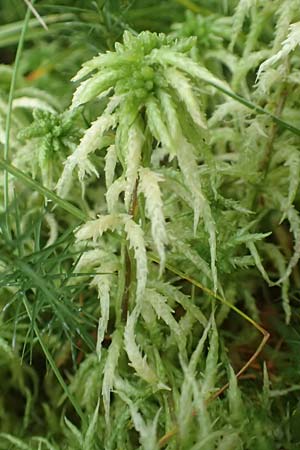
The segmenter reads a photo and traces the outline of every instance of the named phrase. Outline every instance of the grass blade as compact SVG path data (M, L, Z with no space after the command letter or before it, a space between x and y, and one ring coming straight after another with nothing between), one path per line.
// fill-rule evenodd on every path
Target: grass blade
M0 167L21 181L26 185L33 190L38 192L46 198L54 203L78 219L82 221L86 221L90 218L83 212L69 202L63 199L50 190L31 178L23 172L18 169L14 166L9 163L2 158L0 158Z

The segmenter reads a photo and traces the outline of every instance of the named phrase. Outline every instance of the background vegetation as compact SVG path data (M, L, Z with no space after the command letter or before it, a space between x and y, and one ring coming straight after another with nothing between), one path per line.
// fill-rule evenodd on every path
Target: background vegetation
M103 449L204 449L294 450L300 447L300 374L299 293L300 219L299 215L300 135L300 0L94 0L39 0L31 7L23 0L1 0L0 5L0 364L0 449Z

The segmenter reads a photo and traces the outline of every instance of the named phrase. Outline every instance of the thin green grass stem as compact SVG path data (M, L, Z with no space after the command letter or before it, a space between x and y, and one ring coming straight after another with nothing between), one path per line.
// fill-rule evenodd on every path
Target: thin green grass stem
M191 0L176 0L176 2L182 5L191 11L198 14L208 15L211 14L211 11L209 10L208 9L196 4Z
M258 114L262 114L266 115L272 119L275 123L281 126L291 132L299 136L300 136L300 129L286 122L277 116L266 110L262 107L253 103L245 98L234 92L226 89L220 86L213 83L214 82L208 82L218 90L242 104L252 110Z
M9 173L18 179L31 189L38 192L46 198L54 203L81 221L86 221L90 218L83 212L69 202L63 199L50 190L28 176L26 174L4 160L5 159L0 158L0 168L4 169L8 173Z
M39 38L51 34L56 30L63 24L73 22L76 18L75 14L66 13L64 14L50 14L43 17L43 19L48 29L41 28L40 22L35 18L30 19L28 23L26 35L24 35L24 41ZM11 45L17 44L19 40L20 33L23 31L24 21L19 21L13 23L5 24L0 26L0 49Z
M16 84L19 66L20 61L26 33L31 13L30 9L28 8L24 19L20 37L17 48L14 67L11 81L8 101L8 105L5 128L4 156L4 160L7 161L9 156L10 134L11 124L12 110L12 106ZM8 171L4 168L4 206L6 217L6 223L7 233L10 237L9 216L8 210L9 198L9 188Z

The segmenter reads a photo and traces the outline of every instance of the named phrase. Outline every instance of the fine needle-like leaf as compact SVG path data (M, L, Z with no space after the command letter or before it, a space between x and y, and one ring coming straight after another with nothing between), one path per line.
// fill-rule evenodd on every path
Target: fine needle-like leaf
M24 1L28 7L34 15L45 30L48 30L48 28L45 22L36 9L37 8L34 8L33 4L34 3L29 0L24 0Z
M61 374L57 367L57 366L42 337L34 320L33 321L32 312L30 306L25 296L23 298L24 305L28 314L29 318L33 324L33 328L36 335L46 357L49 364L66 395L69 400L83 423L85 422L85 417L81 408L76 399L70 391Z

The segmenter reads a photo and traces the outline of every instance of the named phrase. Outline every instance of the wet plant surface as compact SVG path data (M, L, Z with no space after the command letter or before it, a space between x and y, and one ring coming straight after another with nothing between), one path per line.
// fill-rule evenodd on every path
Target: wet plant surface
M1 0L0 7L0 331L0 449L103 450L163 449L172 450L294 450L300 447L299 423L300 415L300 272L300 221L299 210L300 148L300 29L299 0L262 1L148 0L46 1Z

